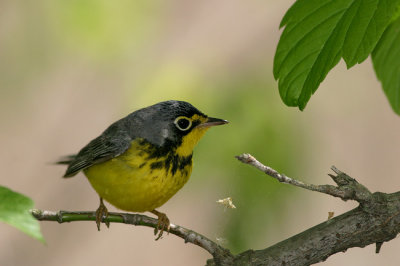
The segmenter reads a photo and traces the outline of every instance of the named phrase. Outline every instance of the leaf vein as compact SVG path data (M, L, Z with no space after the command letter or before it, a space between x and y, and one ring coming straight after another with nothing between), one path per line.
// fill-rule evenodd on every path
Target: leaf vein
M324 23L328 21L328 20L341 13L344 9L342 9L338 11L330 16L326 18L317 25L309 30L305 35L296 42L285 56L280 65L278 72L279 73L283 65L285 65L287 60L289 57L289 56L296 50L292 48L295 47L299 45L302 42L307 39L308 36L315 31ZM336 27L337 26L333 27L332 32L334 32L336 28ZM326 42L325 41L321 48L321 51L324 46ZM331 35L329 35L327 39L329 39ZM336 25L338 24L337 22Z

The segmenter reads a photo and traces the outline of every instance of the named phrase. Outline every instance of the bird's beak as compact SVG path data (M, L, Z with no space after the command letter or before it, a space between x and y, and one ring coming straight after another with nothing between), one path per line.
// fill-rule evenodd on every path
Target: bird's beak
M221 125L229 123L227 120L216 118L208 117L207 121L197 126L200 127L206 127L206 128L214 126Z

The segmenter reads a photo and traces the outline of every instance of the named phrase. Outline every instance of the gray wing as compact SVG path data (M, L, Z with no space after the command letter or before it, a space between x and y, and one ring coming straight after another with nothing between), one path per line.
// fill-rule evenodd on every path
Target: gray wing
M114 124L107 129L103 134L93 140L83 148L81 150L69 163L68 169L66 171L64 177L71 177L75 175L80 171L85 169L95 164L101 163L116 157L123 153L130 147L132 139L125 130L121 129L118 124Z

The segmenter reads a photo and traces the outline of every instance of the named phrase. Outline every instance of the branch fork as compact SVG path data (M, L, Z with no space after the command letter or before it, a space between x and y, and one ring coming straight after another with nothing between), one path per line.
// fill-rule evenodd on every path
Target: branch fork
M372 193L364 186L334 166L330 167L335 174L328 174L337 185L313 185L288 177L269 167L262 164L253 156L249 154L243 154L235 157L240 161L252 166L283 183L326 194L346 200L354 200L360 203L358 207L339 216L332 218L301 233L265 249L254 251L250 250L235 256L235 263L240 266L243 261L247 265L309 265L323 261L335 253L343 252L352 247L364 247L371 244L376 244L376 253L379 253L383 243L394 239L400 231L400 192L389 194L378 192ZM214 265L210 260L208 265Z

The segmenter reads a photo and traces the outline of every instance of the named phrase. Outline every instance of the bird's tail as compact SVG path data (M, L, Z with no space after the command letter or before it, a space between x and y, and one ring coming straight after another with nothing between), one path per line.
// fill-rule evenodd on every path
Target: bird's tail
M69 165L76 157L76 155L69 155L62 157L59 159L60 160L54 163L58 164L64 164Z

